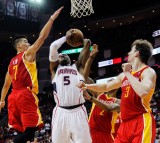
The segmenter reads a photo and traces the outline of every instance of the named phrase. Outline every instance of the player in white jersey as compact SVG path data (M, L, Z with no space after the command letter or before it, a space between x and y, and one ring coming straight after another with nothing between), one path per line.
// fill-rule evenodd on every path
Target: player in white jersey
M86 58L87 55L89 55L90 42L89 40L85 40L85 45L79 56L78 60L72 65L71 66L71 61L68 55L64 54L59 54L58 56L58 50L61 46L66 40L65 36L53 42L50 47L50 54L49 58L50 62L50 69L52 76L52 81L54 89L54 95L56 104L57 104L53 111L52 118L52 143L70 143L72 138L73 143L92 143L91 139L88 122L88 118L85 106L83 104L85 101L83 97L83 94L76 85L77 85L79 81L84 80L83 75L79 73L80 70L82 73L85 62L84 57Z
M56 100L56 104L60 106L71 106L81 104L83 104L85 101L83 97L83 92L79 92L81 91L76 87L77 82L82 81L84 81L84 78L78 71L75 64L72 65L64 66L59 65L57 69L57 71L54 78L52 82L53 85L54 83L54 95ZM64 56L66 55L61 55Z

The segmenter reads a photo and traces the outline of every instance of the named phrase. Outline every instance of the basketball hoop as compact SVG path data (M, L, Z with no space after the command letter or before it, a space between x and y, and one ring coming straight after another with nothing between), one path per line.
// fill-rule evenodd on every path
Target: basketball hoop
M71 10L70 15L74 17L75 18L76 17L81 18L83 16L88 16L92 14L93 12L94 14L94 11L92 5L92 0L71 0Z

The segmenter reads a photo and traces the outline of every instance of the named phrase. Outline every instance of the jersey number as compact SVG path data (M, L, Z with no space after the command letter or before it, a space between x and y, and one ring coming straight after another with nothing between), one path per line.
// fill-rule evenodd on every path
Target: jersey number
M18 69L18 65L14 65L16 66L13 66L14 74L14 79L16 80L17 71Z
M69 85L70 83L70 79L69 78L71 77L67 76L64 76L64 80L63 78L64 82L64 85Z
M130 88L130 86L126 87L126 92L124 96L124 97L128 97Z
M103 109L100 113L101 117L102 116L104 115L104 111Z

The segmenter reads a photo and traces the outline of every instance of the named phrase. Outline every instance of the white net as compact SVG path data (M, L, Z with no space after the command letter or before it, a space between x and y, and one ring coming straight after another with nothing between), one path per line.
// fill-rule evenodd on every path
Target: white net
M92 5L92 0L71 0L71 10L70 15L74 17L75 19L75 17L80 18L83 16L88 16L93 13L94 13L94 11Z

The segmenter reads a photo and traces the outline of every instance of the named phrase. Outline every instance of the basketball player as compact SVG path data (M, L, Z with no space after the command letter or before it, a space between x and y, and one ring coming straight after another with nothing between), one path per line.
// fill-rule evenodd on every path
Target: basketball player
M148 59L151 57L152 53L153 46L152 45L149 41L141 39L138 39L133 42L131 46L131 50L128 54L128 62L123 64L122 65L123 72L113 81L107 82L109 83L97 84L86 84L82 82L78 85L82 90L88 89L101 92L107 92L114 89L121 87L122 91L121 100L121 104L120 109L122 122L118 130L117 136L114 143L154 143L156 130L155 129L155 121L151 112L150 103L150 101L154 92L156 84L156 79L157 77L155 72L152 68L147 65Z
M117 124L119 127L120 121L118 112L120 108L120 100L116 98L116 94L117 90L118 89L110 91L107 93L98 93L91 96L86 92L84 90L84 95L85 99L89 100L89 101L93 102L89 118L89 123L91 134L92 139L92 143L113 143L114 141L115 136L117 132ZM90 55L85 65L84 72L84 74L86 78L89 77L89 73L91 65L98 51L98 45L94 44L91 53L90 51ZM109 81L113 80L115 79L111 79ZM98 98L97 96L98 94Z
M117 90L113 90L106 93L101 93L97 98L97 100L95 97L91 96L85 91L84 90L85 99L89 100L89 101L93 102L92 107L89 118L89 123L91 134L92 139L92 143L112 143L114 142L114 138L116 134L117 130L115 127L116 123L118 125L120 124L120 120L118 112L119 112L120 108L120 100L116 98L115 98Z
M90 40L86 39L84 39L84 47L81 52L79 56L77 61L73 64L71 66L71 61L68 55L64 54L58 54L58 51L57 51L66 40L68 35L68 31L66 35L66 36L63 37L53 42L50 47L50 54L49 58L50 62L50 68L52 75L53 80L52 81L54 89L54 95L56 104L57 104L53 111L52 118L52 143L70 143L70 138L75 143L91 143L91 139L88 122L88 118L85 106L83 105L85 101L83 97L83 93L78 90L80 89L76 86L82 79L84 82L84 78L82 74L80 74L80 70L82 73L85 62L86 57L89 52L90 46Z
M60 13L63 8L64 7L61 7L53 14L44 27L41 31L39 37L33 45L29 45L27 38L24 36L18 36L14 38L13 45L14 47L17 51L17 55L13 58L11 59L5 79L4 85L1 92L0 111L5 105L5 100L6 96L11 84L12 84L12 91L8 98L8 123L10 128L14 128L15 130L20 132L23 133L18 136L16 136L13 142L16 143L25 143L30 140L34 138L34 135L35 131L43 126L43 123L39 108L38 107L38 100L37 96L38 92L38 87L37 74L35 56L36 58L36 53L42 45L47 37L51 29L53 23Z

